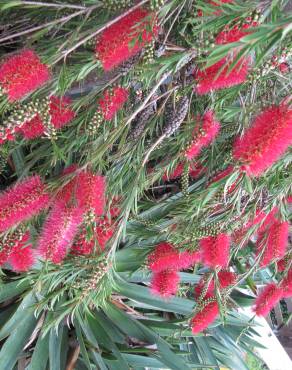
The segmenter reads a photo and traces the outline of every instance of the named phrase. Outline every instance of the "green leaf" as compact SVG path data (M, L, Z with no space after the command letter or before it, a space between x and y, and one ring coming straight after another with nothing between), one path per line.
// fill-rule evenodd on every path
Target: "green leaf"
M2 347L0 354L0 369L11 370L13 369L23 348L28 341L33 331L36 324L36 319L33 312L26 310L25 320L22 321L22 324L17 326L16 328L7 339Z
M28 370L46 370L49 356L49 350L48 352L49 344L49 335L46 335L43 337L40 335L34 348L32 356L31 361L27 369Z
M10 299L24 292L30 285L29 281L27 280L18 280L9 283L1 284L0 287L0 303Z

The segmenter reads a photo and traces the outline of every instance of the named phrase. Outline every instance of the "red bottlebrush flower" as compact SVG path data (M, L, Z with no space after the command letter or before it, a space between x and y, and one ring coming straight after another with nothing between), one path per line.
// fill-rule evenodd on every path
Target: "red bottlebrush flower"
M79 207L83 208L85 212L93 210L96 216L100 216L104 213L105 193L105 177L96 175L89 171L82 171L78 176L77 181L77 185L76 198L78 202Z
M72 121L72 120L75 116L75 112L70 108L71 101L72 100L67 97L61 97L63 98L52 96L50 99L49 113L51 117L51 122L53 126L57 129L61 128L67 124Z
M82 209L68 206L63 201L56 201L51 211L43 227L43 228L38 245L38 251L41 256L48 260L50 260L54 263L60 263L65 257L68 250L72 244L77 231L78 227L82 221Z
M280 259L279 261L277 261L276 265L277 263L277 270L280 272L284 272L286 268L287 264L287 262L286 258L284 258Z
M33 265L35 261L34 251L31 244L28 244L30 237L30 235L28 231L14 246L11 251L8 261L11 265L14 271L20 272L29 270Z
M0 194L0 232L7 230L12 226L20 222L28 219L40 212L40 211L46 207L49 201L49 196L39 176L32 176L19 183L16 184L9 189Z
M70 107L71 100L67 98L61 98L53 96L50 98L49 111L51 120L51 124L57 129L61 128L67 124L74 118L75 114ZM24 137L28 139L32 139L40 136L45 133L46 129L45 125L42 120L41 115L37 113L35 117L30 120L26 121L17 129Z
M290 70L290 66L287 62L283 62L279 64L278 67L281 73L285 74L289 72Z
M221 234L214 236L206 237L200 240L201 255L202 263L203 263L212 268L218 267L218 266L222 267L226 267L228 264L229 251L230 243L230 237L226 234Z
M162 180L165 181L175 180L177 178L182 176L184 169L185 162L179 162L177 166L174 169L168 176L166 171L162 176ZM191 178L195 178L202 174L203 173L205 169L199 164L192 163L190 167L189 175Z
M145 44L150 42L157 33L158 30L156 24L155 15L142 8L138 8L130 13L108 28L97 38L96 49L96 54L103 66L104 70L110 70L136 54L145 46ZM153 32L148 32L150 27Z
M258 296L256 299L255 303L254 312L259 316L266 316L270 311L277 303L281 298L283 294L283 290L275 285L274 283L269 283L264 289Z
M265 212L258 210L254 218L246 223L243 227L233 232L232 237L234 243L240 243L242 239L243 239L248 231L249 230L254 226L262 222L267 215Z
M115 88L105 91L105 92L103 96L98 102L98 104L105 120L111 120L119 109L120 109L127 100L128 98L128 90L124 88L120 87L113 87Z
M266 266L271 263L273 259L280 258L284 256L286 249L288 241L289 227L289 223L285 222L275 221L269 228L265 233L265 231L260 233L256 244L257 244L258 254L259 254L264 250L261 261L261 267Z
M237 25L231 28L228 26L225 27L224 30L219 33L216 38L215 43L218 44L222 44L220 45L236 42L240 40L243 37L252 33L253 32L248 32L246 31L252 27L256 27L258 23L254 22L250 22L241 26Z
M290 195L286 198L287 202L288 203L292 203L292 195Z
M16 131L20 133L27 139L33 139L37 137L39 137L44 134L45 130L45 127L43 122L39 114L38 113L35 117L30 120L24 122L20 127L16 127Z
M217 302L216 301L212 301L209 303L191 319L191 325L193 334L196 334L204 330L211 324L214 322L219 314L219 307Z
M7 59L0 67L0 85L4 91L8 96L9 101L11 102L22 99L27 94L34 91L50 79L50 73L47 66L41 63L40 58L31 50L23 50L22 52Z
M233 157L243 163L242 170L246 171L249 175L259 176L276 161L282 156L292 141L292 111L286 104L280 104L282 105L269 107L257 116L251 126L241 138L238 138L234 145L233 152Z
M176 294L178 289L178 285L180 280L179 276L177 272L172 270L165 270L153 274L153 277L152 277L150 289L153 294L161 296L161 297L168 298Z
M219 61L213 65L202 70L197 70L194 76L197 82L197 87L196 85L195 90L199 95L203 95L212 91L228 88L233 86L238 85L246 81L247 76L249 68L250 60L248 59L241 59L231 71L228 70L232 62L226 58L224 58Z
M281 288L283 289L283 297L288 298L292 297L292 269L290 268L287 275L283 280L281 284Z
M96 228L96 238L98 242L98 245L103 251L107 243L110 240L114 233L115 229L115 223L106 218L101 218L98 222Z
M157 245L155 249L148 257L148 265L150 269L154 272L159 272L167 269L178 270L185 269L191 266L195 263L199 261L199 254L195 252L187 252L189 251L180 252L174 248L171 244L166 242L162 242Z
M193 138L192 142L188 148L185 152L185 155L188 160L190 160L199 155L199 154L203 147L205 147L211 143L217 135L219 131L220 127L220 123L215 120L214 114L212 111L208 111L203 115L202 119L202 123L201 127L196 127L193 133Z

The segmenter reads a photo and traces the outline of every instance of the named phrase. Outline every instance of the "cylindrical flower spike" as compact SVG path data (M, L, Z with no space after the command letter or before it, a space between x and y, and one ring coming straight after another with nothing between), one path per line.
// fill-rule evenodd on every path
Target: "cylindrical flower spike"
M32 176L16 184L7 190L0 194L0 232L7 230L12 226L22 221L29 219L37 214L48 205L49 200L49 196L47 191L39 176Z
M224 289L235 284L237 278L236 274L230 271L224 270L218 272L218 277L219 287L220 289ZM201 294L202 293L206 283L206 279L203 277L195 287L194 292L196 298L199 298ZM205 295L209 294L214 294L215 284L215 282L213 278L209 283Z
M214 139L217 135L220 128L220 124L217 120L216 122L214 114L212 111L208 111L203 115L202 119L202 123L201 127L196 127L193 133L193 139L191 143L185 152L185 155L188 160L190 160L199 155L202 148L208 146Z
M72 244L78 228L82 221L82 209L72 206L67 206L63 201L56 201L44 225L38 244L38 253L46 259L50 260L54 263L60 263L65 257Z
M273 106L266 109L256 117L251 126L242 137L237 139L234 145L233 152L233 158L243 163L242 170L253 176L259 176L284 154L289 145L292 143L292 110L285 103L278 106Z
M176 270L178 271L184 269L188 268L194 264L199 261L199 253L193 253L186 251L180 252L174 248L171 244L166 242L162 242L157 245L155 249L148 257L148 265L150 269L154 272L160 272L167 269Z
M195 315L191 320L191 325L193 334L196 334L204 330L211 324L214 322L219 314L219 308L218 304L214 299L214 297L207 297L206 300L210 299L210 303L204 304L204 300L203 302L204 306L201 311L195 314Z
M252 33L251 31L246 31L252 27L256 27L258 23L254 22L248 22L244 24L240 26L241 25L236 25L231 28L227 26L218 34L214 43L222 45L239 41L242 38Z
M151 42L153 38L157 33L157 28L154 14L150 13L146 10L142 8L139 8L134 10L108 28L97 38L96 49L96 53L97 57L101 62L105 70L110 70L117 66L131 57L137 54L145 45L147 43Z
M249 69L250 59L242 59L235 65L231 71L229 71L230 66L232 62L227 57L222 59L213 65L204 69L196 71L194 76L197 83L195 90L199 95L203 95L209 93L209 92L227 88L240 84L246 81Z
M30 237L30 235L28 231L14 246L11 251L8 261L12 267L14 271L19 272L26 271L30 269L33 265L35 261L35 256L34 251L31 244L28 244Z
M50 79L50 73L48 67L44 64L42 64L40 59L33 50L24 50L16 55L12 56L2 63L0 67L0 86L8 96L9 101L11 102L22 99L24 97L29 93L34 91Z
M120 87L114 87L113 89L105 91L103 97L99 99L98 104L101 111L104 119L107 120L111 120L119 109L120 109L127 100L128 98L128 90L124 88Z
M165 270L153 274L153 275L150 288L152 293L156 295L158 295L162 297L167 298L172 297L170 296L175 295L178 289L179 280L180 280L179 276L177 272L172 270Z
M264 289L258 296L256 299L255 303L254 312L259 316L266 316L275 305L276 305L283 295L283 291L282 288L278 287L273 283L269 283Z
M261 266L266 266L270 264L274 259L283 257L285 253L288 241L289 227L289 222L282 222L275 220L270 227L266 230L260 233L256 245L257 243L258 255L263 251L261 262Z
M84 212L94 212L94 216L100 216L104 213L105 193L105 177L98 175L96 175L89 171L82 171L77 178L77 184L76 197L78 204L78 206L82 208Z
M202 263L212 268L219 267L226 267L228 264L229 253L230 241L230 237L226 234L222 233L218 235L206 237L200 240L201 255Z

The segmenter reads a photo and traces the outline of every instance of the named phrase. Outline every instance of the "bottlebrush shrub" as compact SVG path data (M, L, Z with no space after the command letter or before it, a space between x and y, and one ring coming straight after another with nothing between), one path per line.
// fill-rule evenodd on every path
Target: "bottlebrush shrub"
M275 284L273 283L269 283L258 296L256 299L255 303L254 312L259 316L266 316L275 305L276 305L283 295L283 290Z
M138 53L146 44L150 42L157 33L158 30L154 14L150 13L146 10L141 8L138 8L127 15L109 27L97 38L96 47L96 53L97 57L101 62L105 70L110 70L117 66L126 60Z
M34 91L50 79L50 73L48 67L44 64L42 64L40 59L33 50L23 50L18 54L10 57L0 65L0 85L5 93L6 93L10 102L22 99L27 94Z
M246 81L249 69L250 61L248 58L239 60L238 62L230 72L229 69L232 62L229 57L226 57L211 66L204 69L199 69L195 71L194 76L196 81L195 92L199 95L203 95L209 93L209 92L227 88L240 84Z
M71 122L75 115L74 111L70 107L71 100L65 97L61 98L54 96L50 98L49 108L50 122L54 127L54 128L59 129ZM46 130L46 125L43 121L41 114L37 113L33 119L26 121L16 129L27 139L32 139L40 136L44 134Z
M155 248L153 252L148 255L148 267L154 272L158 272L169 269L174 270L180 270L188 268L194 264L199 261L199 254L195 252L190 252L186 251L180 252L176 249L171 244L166 242L163 242L158 244Z
M214 322L219 314L219 307L214 297L210 296L207 296L206 299L208 302L208 299L212 301L206 304L203 300L203 308L197 313L195 315L191 320L190 324L192 329L193 334L196 334L206 329L208 326Z
M272 106L266 109L255 118L251 126L242 137L237 139L235 142L233 150L233 157L241 163L242 163L242 170L247 172L250 176L259 176L284 154L286 150L292 142L292 110L285 104L281 104L278 106Z
M120 87L114 87L114 88L106 91L101 99L99 99L98 104L105 120L111 120L119 109L120 109L127 100L128 98L128 90L124 88Z
M201 119L202 123L198 126L196 126L193 132L193 137L192 141L188 146L185 152L185 155L188 160L190 160L199 155L202 148L210 144L218 134L220 127L220 123L215 120L214 112L208 110Z
M224 270L222 270L218 272L218 277L219 289L224 289L235 284L236 280L236 274L230 271ZM202 277L198 284L195 287L194 292L195 298L199 298L202 293L205 286L208 280L204 277ZM206 291L205 295L214 295L215 291L215 282L213 278L209 283Z
M47 206L49 201L49 195L40 177L36 175L28 178L16 184L0 194L0 232L4 231L8 229L19 222L27 220L37 214Z
M62 262L73 242L75 236L78 230L78 226L81 224L83 212L82 208L72 206L68 206L65 202L60 201L56 201L45 222L41 233L37 248L38 252L44 259L49 260L56 264Z
M104 211L105 195L105 189L106 185L105 181L105 177L99 175L93 174L91 171L87 170L79 173L77 178L76 191L76 197L79 207L83 209L84 212L88 212L93 211L95 216L99 216L103 215Z
M292 297L292 268L290 268L288 272L286 277L282 280L281 285L281 287L283 291L283 297L288 298Z
M200 246L201 257L202 263L212 268L221 267L226 267L228 264L229 253L230 243L230 237L226 234L222 233L215 236L211 236L201 239L199 244Z
M257 243L257 253L262 255L261 262L261 266L266 266L272 262L275 259L283 257L285 255L286 249L288 242L289 226L289 222L281 222L276 219L268 229L261 232L258 237Z
M179 276L177 272L173 270L165 270L154 273L151 281L150 288L151 292L155 295L158 295L165 298L168 298L176 294L178 289L178 285L180 280Z

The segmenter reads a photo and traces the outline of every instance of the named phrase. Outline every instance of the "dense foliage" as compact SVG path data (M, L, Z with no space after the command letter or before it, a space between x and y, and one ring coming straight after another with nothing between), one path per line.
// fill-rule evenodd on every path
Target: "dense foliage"
M254 317L245 316L240 308L253 305L254 315L267 315L277 302L292 295L292 250L288 240L291 211L291 152L289 148L292 142L291 59L291 16L289 1L185 0L115 0L51 1L1 0L0 73L0 237L1 284L0 289L0 369L68 369L125 369L166 368L179 370L227 367L238 370L248 368L243 359L257 344ZM259 285L267 285L259 295L257 289Z

